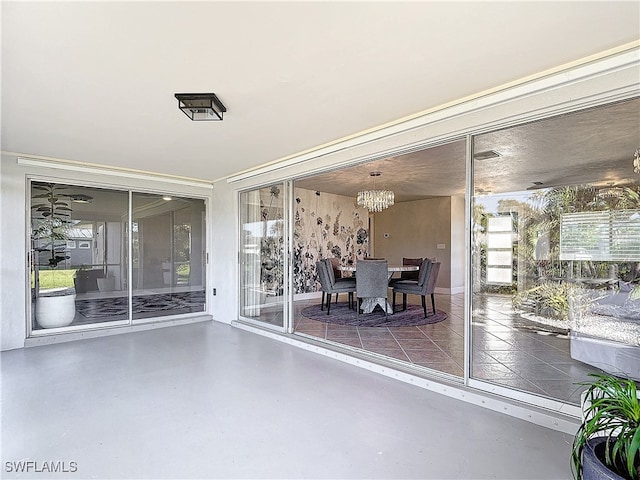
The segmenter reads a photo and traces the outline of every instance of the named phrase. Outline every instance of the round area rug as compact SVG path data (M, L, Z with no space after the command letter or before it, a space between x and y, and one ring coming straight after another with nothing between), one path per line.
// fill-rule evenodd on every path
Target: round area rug
M368 327L397 327L416 326L437 323L444 320L448 317L445 312L436 309L436 314L432 314L424 318L424 312L421 306L417 305L408 305L406 310L402 312L402 305L396 305L396 312L385 317L385 313L378 305L372 313L366 314L362 313L358 316L355 310L349 310L347 301L331 305L331 310L329 315L327 315L327 308L321 311L320 304L313 305L306 307L301 311L301 315L307 318L322 322L342 325ZM428 308L427 313L431 312Z

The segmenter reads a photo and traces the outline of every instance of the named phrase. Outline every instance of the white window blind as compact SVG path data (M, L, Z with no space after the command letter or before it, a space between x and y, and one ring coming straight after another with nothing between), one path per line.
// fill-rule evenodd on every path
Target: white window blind
M487 223L487 259L486 280L487 284L508 285L512 283L513 279L512 261L513 243L513 217L509 214L493 217L489 217Z
M620 210L616 211L583 212L562 215L560 229L560 260L586 260L619 262L640 260L640 210Z

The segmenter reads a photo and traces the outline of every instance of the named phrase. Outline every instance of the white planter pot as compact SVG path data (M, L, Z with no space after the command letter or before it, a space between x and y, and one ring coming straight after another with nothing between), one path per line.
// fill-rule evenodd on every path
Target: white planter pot
M41 292L36 301L36 319L39 325L43 328L56 328L68 326L73 322L75 315L75 300L76 296L73 289L67 289L61 291Z

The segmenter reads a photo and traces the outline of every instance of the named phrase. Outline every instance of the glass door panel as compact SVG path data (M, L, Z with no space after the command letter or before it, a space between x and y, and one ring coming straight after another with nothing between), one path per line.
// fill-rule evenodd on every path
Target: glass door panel
M589 380L588 373L605 371L640 379L640 314L640 177L633 171L632 158L637 145L640 100L634 99L480 135L474 138L472 237L472 345L471 378L546 398L539 403L558 402L578 405L583 387L577 383Z
M204 200L145 193L132 193L132 288L133 292L132 303L133 319L137 319L200 312L205 310L205 205Z
M32 332L42 332L55 328L82 328L88 325L129 321L126 264L128 242L125 229L128 217L128 192L33 181L31 185L31 250Z
M240 245L240 316L280 327L284 326L285 257L285 223L284 184L277 184L241 194L240 201L241 216Z

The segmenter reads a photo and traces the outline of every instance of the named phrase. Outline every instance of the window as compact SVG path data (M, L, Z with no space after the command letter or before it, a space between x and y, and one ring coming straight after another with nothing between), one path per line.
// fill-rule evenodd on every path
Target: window
M586 260L620 262L640 260L640 210L607 211L570 213L562 215L560 229L560 260Z

